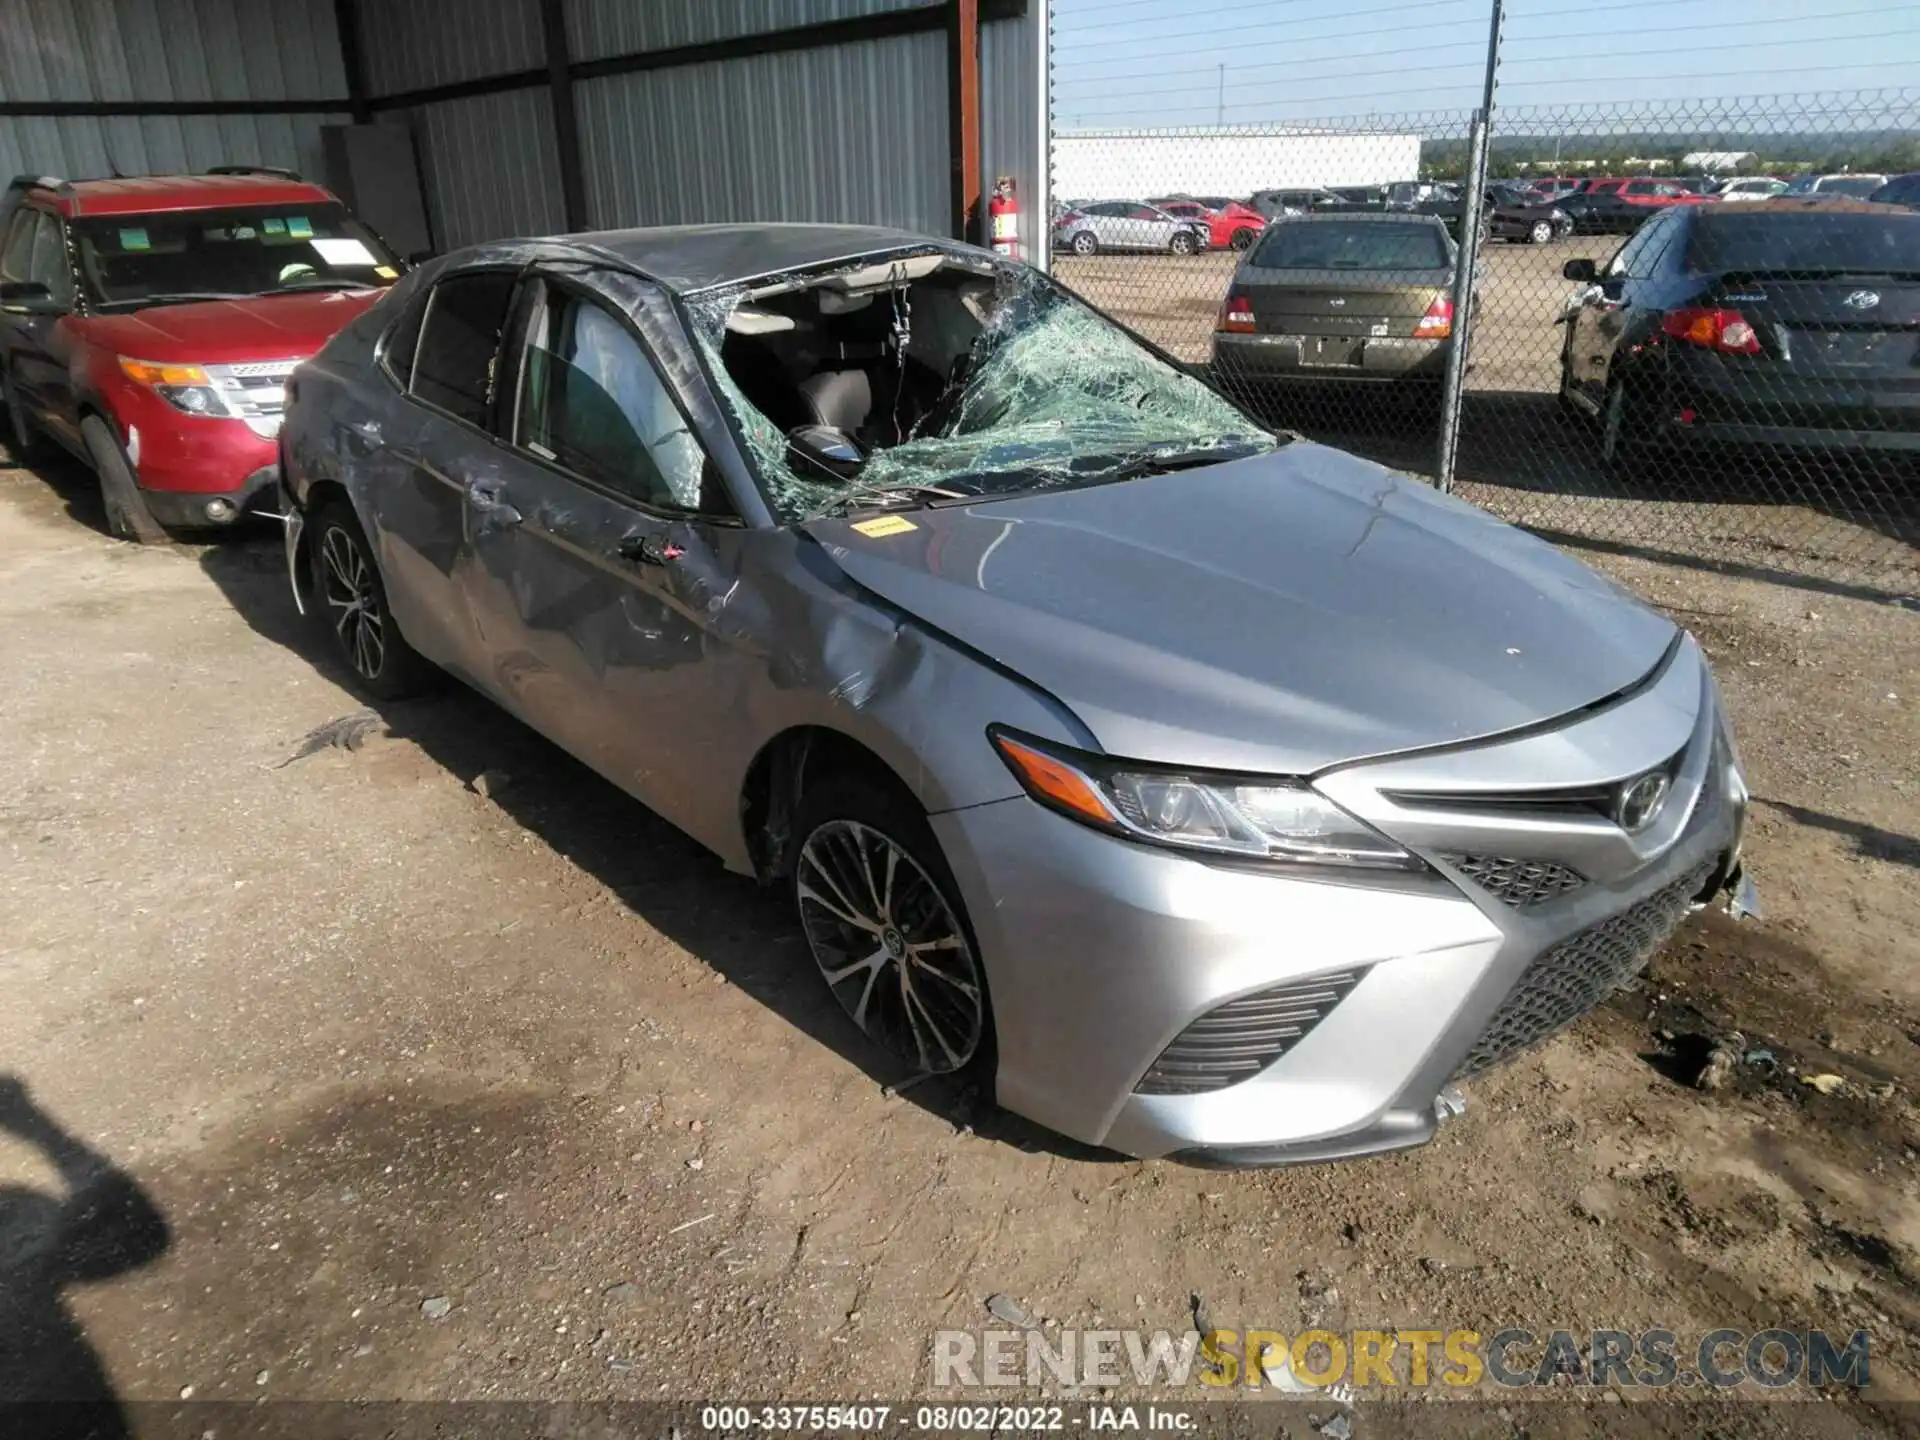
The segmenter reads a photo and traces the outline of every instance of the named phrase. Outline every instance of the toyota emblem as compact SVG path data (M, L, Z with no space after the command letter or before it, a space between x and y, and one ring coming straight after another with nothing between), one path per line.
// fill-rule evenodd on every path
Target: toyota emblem
M1640 776L1620 788L1614 809L1616 822L1629 833L1637 833L1650 825L1660 812L1670 786L1669 776L1663 771L1653 771Z
M1853 292L1846 296L1844 303L1851 308L1858 310L1869 310L1879 305L1881 297L1878 292L1862 289Z

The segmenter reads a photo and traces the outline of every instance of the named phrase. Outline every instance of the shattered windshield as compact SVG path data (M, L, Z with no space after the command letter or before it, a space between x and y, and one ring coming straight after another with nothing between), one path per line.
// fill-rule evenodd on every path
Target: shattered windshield
M691 298L693 329L726 404L733 411L774 513L785 523L862 508L915 505L1111 481L1238 458L1272 449L1280 442L1215 392L1161 359L1111 322L1027 267L997 266L935 255L909 257L808 279L732 287Z

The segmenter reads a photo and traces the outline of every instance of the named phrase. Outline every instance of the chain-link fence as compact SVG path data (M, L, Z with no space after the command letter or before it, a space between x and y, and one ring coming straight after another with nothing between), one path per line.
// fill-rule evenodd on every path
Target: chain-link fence
M1092 10L1092 25L1056 35L1051 235L1057 276L1270 421L1436 481L1506 517L1567 543L1761 574L1782 574L1902 598L1920 591L1920 180L1899 178L1920 169L1920 91L1893 89L1739 99L1545 106L1481 107L1346 119L1124 127L1101 119L1140 111L1109 55L1061 97L1080 42L1110 33ZM1227 112L1225 66L1216 86L1178 90L1167 118ZM1366 84L1360 62L1319 66L1323 86ZM1116 101L1087 101L1088 79L1113 83ZM1470 91L1486 73L1474 60L1458 66Z

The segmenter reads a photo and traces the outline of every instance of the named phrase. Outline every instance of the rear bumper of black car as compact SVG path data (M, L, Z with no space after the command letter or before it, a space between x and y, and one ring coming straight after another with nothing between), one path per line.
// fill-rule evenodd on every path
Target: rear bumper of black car
M1256 381L1286 380L1317 383L1384 384L1425 381L1438 382L1444 378L1450 340L1401 337L1328 337L1273 334L1214 333L1212 358L1214 373L1222 379ZM1317 342L1335 338L1353 349L1330 364Z
M1669 444L1784 448L1845 453L1920 454L1920 383L1904 374L1814 375L1764 370L1740 357L1670 354L1657 379L1641 388L1640 408L1652 439Z

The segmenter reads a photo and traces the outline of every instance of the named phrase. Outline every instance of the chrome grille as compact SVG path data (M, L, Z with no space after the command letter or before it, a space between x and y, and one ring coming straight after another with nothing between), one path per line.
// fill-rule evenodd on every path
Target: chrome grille
M1554 862L1520 858L1454 855L1442 857L1495 898L1512 908L1521 909L1551 901L1584 885L1586 878L1572 869Z
M1469 1075L1501 1063L1542 1042L1574 1022L1638 972L1675 929L1713 871L1715 862L1706 862L1627 909L1560 942L1532 960L1456 1073Z
M300 363L299 359L278 360L206 365L209 380L227 404L255 433L267 438L277 435L283 411L285 381Z
M1160 1055L1136 1087L1136 1093L1154 1095L1214 1092L1249 1078L1269 1066L1321 1022L1365 975L1367 966L1348 971L1333 972L1247 995L1214 1009L1190 1024Z

